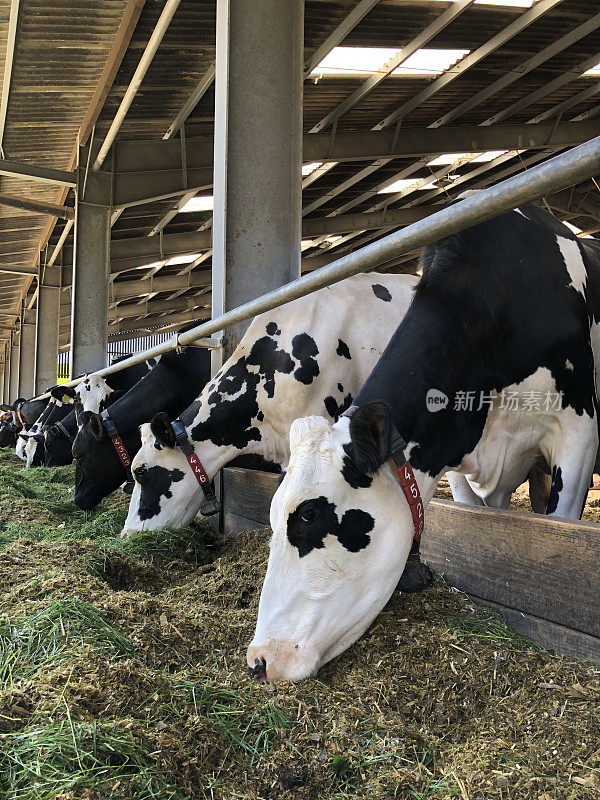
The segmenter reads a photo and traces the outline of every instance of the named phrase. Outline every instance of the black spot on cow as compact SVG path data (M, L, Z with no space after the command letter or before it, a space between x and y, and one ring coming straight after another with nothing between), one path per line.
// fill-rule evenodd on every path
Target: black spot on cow
M214 379L215 391L209 396L208 403L212 406L207 419L196 424L191 431L193 441L207 440L218 446L230 445L240 449L246 448L251 441L260 441L262 437L259 430L251 422L258 417L260 409L258 403L258 387L262 385L268 397L273 397L275 389L275 378L277 373L290 374L294 368L294 360L285 350L279 349L276 341L270 337L264 336L257 340L252 347L249 354L240 358Z
M277 336L281 334L281 331L278 326L276 322L272 321L267 324L266 329L267 334L271 336Z
M366 547L370 541L368 534L374 527L374 518L360 509L349 509L339 522L336 512L336 506L321 495L317 498L304 501L289 515L287 525L287 535L290 542L298 551L300 559L315 549L322 549L327 535L336 536L342 546L351 552L357 552Z
M153 445L156 450L160 451L164 448L163 447L160 442L156 439L155 438Z
M349 392L340 403L333 396L329 396L324 399L324 404L329 415L336 421L337 421L342 414L351 406L353 397Z
M178 469L171 470L158 466L154 466L147 469L141 486L139 510L139 515L142 520L146 520L158 515L160 512L160 498L163 496L168 499L172 498L171 484L181 481L184 477L184 473Z
M88 380L84 382L84 387L87 392L91 391L91 387Z
M339 384L338 382L337 387L340 392L342 392L344 391L343 386L340 382Z
M262 410L259 410L259 411L256 416L257 420L261 422L264 420L264 414Z
M313 380L320 372L318 363L314 357L319 353L316 343L312 337L305 333L302 333L295 336L292 340L292 354L300 363L294 372L294 376L298 381L307 385L311 384Z
M372 483L372 477L359 469L352 458L352 452L350 444L345 444L343 448L346 454L343 459L342 474L347 483L353 488L357 489L370 487Z
M342 339L338 339L338 345L336 349L337 356L343 357L349 360L351 359L350 351L348 346Z
M337 536L341 544L349 551L355 553L367 547L370 542L370 537L368 533L373 530L374 524L374 519L370 514L359 509L349 509L343 516L339 526Z
M552 470L552 476L551 489L548 500L546 513L549 514L553 513L557 509L560 493L563 488L562 472L561 467L555 465Z
M372 289L376 297L386 302L391 302L392 296L388 289L380 284L373 284Z

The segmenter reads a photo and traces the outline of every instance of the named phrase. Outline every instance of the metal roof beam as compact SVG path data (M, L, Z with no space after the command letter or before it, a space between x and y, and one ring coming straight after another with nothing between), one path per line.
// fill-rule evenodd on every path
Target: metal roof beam
M30 179L38 182L62 185L72 187L76 186L76 174L72 172L32 165L6 159L0 159L0 175L19 178Z
M193 296L174 300L167 300L157 301L149 300L144 303L136 305L118 306L109 310L109 321L124 319L140 318L150 314L169 313L189 311L199 306L206 306L207 296L210 302L210 295L203 294Z
M170 314L167 316L155 316L149 317L139 320L118 322L114 322L109 325L109 333L114 332L118 332L133 331L141 329L146 329L162 325L182 325L199 319L206 316L206 312L203 307L196 310L179 314Z
M37 276L38 272L38 269L34 267L23 265L18 265L0 264L0 273L23 275Z
M214 60L200 81L164 135L162 140L169 140L174 138L177 133L182 127L201 99L213 83L215 75L216 64Z
M338 162L385 158L420 157L424 155L436 155L449 149L454 152L482 152L501 149L526 149L547 147L551 144L558 146L574 146L595 137L600 131L600 121L588 120L584 122L542 123L537 125L525 124L504 124L486 128L475 125L455 126L443 128L403 128L400 136L396 137L393 131L338 133L332 145L329 134L304 136L304 147L303 160L308 163L331 160Z
M210 270L183 276L160 276L145 280L128 280L112 284L109 295L111 302L139 297L144 294L149 294L167 291L174 291L191 288L200 289L205 288L211 285L211 279Z
M57 205L40 201L29 200L16 196L4 194L0 194L0 205L4 205L36 213L47 214L64 219L74 219L75 213L74 208Z

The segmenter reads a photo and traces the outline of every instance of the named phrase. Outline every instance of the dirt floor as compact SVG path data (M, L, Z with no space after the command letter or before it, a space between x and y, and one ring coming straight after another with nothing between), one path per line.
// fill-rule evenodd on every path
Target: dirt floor
M363 638L311 680L274 687L253 685L246 676L244 653L253 629L267 554L268 530L249 532L228 543L199 525L185 531L138 535L124 542L117 538L127 499L117 494L93 514L77 511L70 501L71 469L24 471L15 457L2 455L0 466L0 800L190 798L297 799L345 798L570 800L600 798L600 669L545 652L511 632L496 618L473 608L468 599L438 581L425 594L395 596Z

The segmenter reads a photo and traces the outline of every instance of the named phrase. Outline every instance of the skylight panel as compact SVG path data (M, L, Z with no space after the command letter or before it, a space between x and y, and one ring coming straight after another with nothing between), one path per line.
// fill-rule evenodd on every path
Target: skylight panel
M192 254L177 256L173 257L166 261L166 266L178 265L190 263L203 254L201 253Z
M322 166L323 162L310 162L312 163L302 164L302 176L307 177L320 167Z
M313 71L312 76L368 76L383 70L386 64L400 53L402 49L381 47L347 47L341 46L333 49L319 64ZM471 51L467 49L445 49L423 48L418 50L392 72L393 76L428 76L442 74Z
M428 166L449 165L456 161L470 158L477 163L486 163L491 161L498 157L507 153L507 150L498 150L496 151L489 151L478 154L474 152L472 153L451 153L443 154L436 158L428 162Z
M213 210L214 200L213 196L198 196L192 198L180 209L179 213L184 213L204 211L209 211Z
M404 76L415 75L419 76L426 75L438 75L443 73L471 52L467 49L440 49L424 48L417 51L394 71L392 75L399 75Z
M569 222L563 221L563 224L567 227L580 238L593 238L590 234L582 235L583 233L582 229L576 226Z
M596 77L600 76L600 63L583 73L584 76L595 77Z
M519 8L530 8L537 0L475 0L475 5L482 5ZM439 1L447 2L447 0L437 0Z
M395 193L400 192L413 186L423 179L417 178L411 179L400 179L385 187L379 190L377 194ZM417 188L420 190L437 188L435 182L433 182L420 186Z
M475 0L475 4L521 8L530 8L533 4L534 0Z

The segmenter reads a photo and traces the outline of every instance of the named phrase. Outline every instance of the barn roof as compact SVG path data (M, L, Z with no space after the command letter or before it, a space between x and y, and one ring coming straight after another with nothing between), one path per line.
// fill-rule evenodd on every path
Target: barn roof
M600 133L600 73L589 72L600 60L600 10L595 0L505 0L499 5L466 0L307 0L305 7L305 59L304 110L305 152L342 154L304 177L304 268L315 267L388 232L413 215L424 214L468 189L482 188ZM78 141L103 140L165 4L159 0L0 0L0 57L5 65L0 113L0 139L5 159L68 171L75 167ZM130 253L128 240L200 232L198 249L179 258L150 258L145 269L113 270L109 333L120 333L190 317L205 315L210 282L210 210L176 213L194 192L127 208L113 215L114 253ZM186 139L205 137L209 151L214 123L215 0L182 0L117 136L118 142L170 139L184 119ZM0 273L0 325L11 326L23 300L31 306L35 285L34 274L39 264L68 257L72 247L71 221L0 204L0 264L26 273ZM335 46L401 49L406 47L469 50L468 54L442 74L388 75L314 73L313 69ZM590 234L600 231L599 186L593 179L544 200L561 219ZM69 208L74 202L70 187L0 175L0 194ZM359 149L359 134L378 133L388 150L370 153L372 137ZM390 266L394 270L414 269L414 257L407 256ZM65 298L61 345L68 344L68 302ZM455 144L463 140L484 142L476 153ZM380 192L398 179L403 181L395 192ZM364 158L346 159L353 145ZM484 161L474 159L483 151L490 154ZM436 156L455 154L436 163Z

